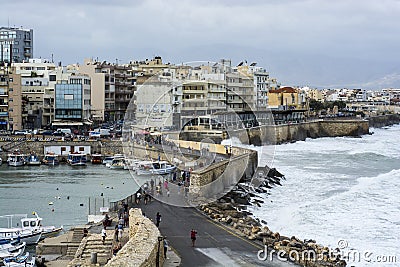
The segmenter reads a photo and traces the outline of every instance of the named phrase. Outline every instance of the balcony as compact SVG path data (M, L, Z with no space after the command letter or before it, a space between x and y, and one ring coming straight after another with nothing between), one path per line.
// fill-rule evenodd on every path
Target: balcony
M8 112L0 112L0 117L8 117Z
M183 92L185 94L203 94L207 93L207 90L196 90L188 89L184 89Z
M8 102L0 102L0 106L4 106L2 107L6 106L7 107L8 106Z
M227 103L228 102L230 104L237 104L235 103L239 104L242 104L243 102L243 100L241 99L228 99Z

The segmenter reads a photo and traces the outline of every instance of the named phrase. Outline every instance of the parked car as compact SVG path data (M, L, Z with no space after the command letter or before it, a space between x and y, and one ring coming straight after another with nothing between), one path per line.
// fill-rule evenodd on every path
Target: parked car
M16 130L15 132L14 130L14 135L27 135L31 133L27 130Z

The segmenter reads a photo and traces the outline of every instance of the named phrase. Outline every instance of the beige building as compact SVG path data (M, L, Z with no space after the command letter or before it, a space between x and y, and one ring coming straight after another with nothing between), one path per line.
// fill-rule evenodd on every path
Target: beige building
M10 102L9 95L9 86L10 78L12 79L9 74L10 72L10 68L6 66L1 66L0 69L0 130L7 130L12 129L9 124L9 100Z
M114 64L106 62L100 62L86 59L83 65L79 65L79 71L90 76L92 84L92 108L91 106L93 120L102 121L112 121L124 119L125 112L130 102L134 95L135 87L135 80L132 80L132 71L131 66Z
M44 125L46 125L51 121L45 116L51 116L47 114L51 111L51 107L47 106L45 111L45 93L54 88L55 81L50 81L49 73L56 70L55 64L42 59L31 59L27 62L19 63L13 63L13 67L15 68L15 72L20 75L21 79L22 107L22 127L28 129L40 128Z
M255 110L257 101L257 95L255 91L253 77L244 74L239 72L233 73L226 73L227 98L227 109L236 112L241 112Z
M9 107L9 126L10 130L19 130L23 129L22 120L22 111L23 103L22 99L21 82L21 77L18 73L17 75L14 70L13 70L9 76L9 103L8 101Z

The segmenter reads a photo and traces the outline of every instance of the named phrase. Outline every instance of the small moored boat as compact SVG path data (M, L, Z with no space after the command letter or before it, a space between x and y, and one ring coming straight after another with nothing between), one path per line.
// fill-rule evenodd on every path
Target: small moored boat
M33 154L32 154L28 156L27 156L26 160L26 164L30 166L36 166L41 164L41 163L37 155Z
M36 244L37 244L41 237L42 233L41 231L22 230L21 228L0 228L0 241L7 241L18 240L21 242L26 242L27 245Z
M87 162L87 159L86 154L81 153L77 152L75 153L71 153L68 155L67 162L69 164L72 166L86 166Z
M26 254L13 257L8 257L3 259L3 262L4 266L9 267L34 267L35 265L35 257L32 256L29 260L29 256L30 256L29 252L26 252Z
M100 154L92 154L91 157L91 163L94 164L102 164L103 160L102 159L102 155Z
M48 153L44 156L44 160L43 158L42 163L45 165L50 165L54 166L55 165L59 165L58 155L57 155L53 153Z
M106 156L103 161L103 164L107 166L105 167L110 167L110 166L112 162L115 158L123 158L125 157L124 154L116 154L112 156Z
M17 242L19 241L15 241L3 240L5 241L0 241L0 254L13 253L19 252L18 253L18 255L21 255L25 249L26 244L25 242L21 243Z
M173 172L176 168L177 167L173 165L166 161L159 161L155 162L149 161L143 161L138 163L138 165L136 169L136 173L139 175L156 175L154 174L161 175L168 174Z
M111 169L124 169L125 163L125 158L123 157L116 157L118 158L114 158L111 163L109 167Z
M7 160L8 166L18 167L20 166L24 166L26 163L26 155L20 153L19 150L17 150L12 153L8 155L8 159Z

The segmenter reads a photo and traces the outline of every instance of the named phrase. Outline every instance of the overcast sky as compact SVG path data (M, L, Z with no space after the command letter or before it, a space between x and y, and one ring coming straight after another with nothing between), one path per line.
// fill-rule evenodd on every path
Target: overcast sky
M63 1L51 0L0 0L0 24L34 29L34 56L51 59L52 53L55 61L62 61L63 65L71 63L82 63L84 58L90 57L113 62L127 63L132 60L150 58L159 54L165 62L178 63L190 61L217 61L222 58L231 59L235 65L241 61L256 62L265 68L284 85L305 85L323 87L346 87L383 88L391 86L400 87L400 0L242 0L215 0L211 1L159 0L150 1L118 0L68 0Z

